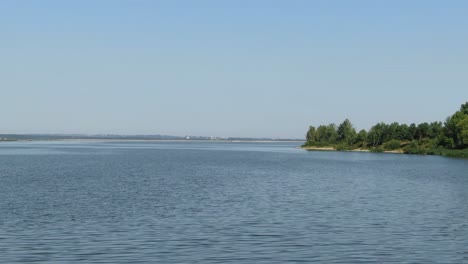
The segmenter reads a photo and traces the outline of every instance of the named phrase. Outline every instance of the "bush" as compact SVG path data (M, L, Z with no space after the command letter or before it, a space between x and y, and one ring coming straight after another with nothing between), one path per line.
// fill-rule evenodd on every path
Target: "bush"
M387 150L394 150L400 148L401 144L401 141L400 140L396 140L394 139L389 141L384 144L384 149Z
M468 158L468 148L466 149L450 149L440 148L438 149L436 154L439 155L450 157L467 158Z
M336 150L342 151L351 150L353 149L353 146L346 143L343 143L336 145Z
M383 152L384 150L385 149L381 146L376 146L378 147L374 147L369 150L372 152Z
M424 154L420 152L422 151L421 150L417 142L418 141L413 140L403 148L404 153L409 154Z

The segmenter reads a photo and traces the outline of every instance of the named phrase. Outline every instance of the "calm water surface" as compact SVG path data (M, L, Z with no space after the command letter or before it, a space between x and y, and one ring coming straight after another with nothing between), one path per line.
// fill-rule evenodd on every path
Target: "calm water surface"
M0 144L0 263L184 263L289 263L304 262L339 263L468 263L468 160L430 156L337 152L309 152L294 148L301 143L123 142L19 142Z

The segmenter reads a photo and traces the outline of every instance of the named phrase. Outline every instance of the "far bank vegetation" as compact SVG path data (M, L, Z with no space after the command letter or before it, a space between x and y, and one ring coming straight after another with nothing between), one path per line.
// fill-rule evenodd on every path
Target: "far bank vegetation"
M371 127L368 131L364 130L356 131L350 120L347 119L337 126L335 124L321 125L317 127L310 126L306 136L306 142L302 147L323 148L332 148L338 150L367 150L375 152L392 151L399 151L409 154L429 154L462 157L468 158L468 102L462 104L459 110L447 118L444 123L440 122L423 123L417 124L400 124L396 122L388 124L381 122Z

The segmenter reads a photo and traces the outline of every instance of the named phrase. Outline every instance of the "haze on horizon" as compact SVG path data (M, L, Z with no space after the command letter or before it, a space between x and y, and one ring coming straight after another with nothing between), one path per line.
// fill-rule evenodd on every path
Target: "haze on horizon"
M338 123L349 117L357 129L368 128L379 121L407 123L442 121L468 100L468 1L458 1L184 1L25 1L5 0L0 2L0 133L29 133L150 134L296 138L303 138L308 126L333 122Z

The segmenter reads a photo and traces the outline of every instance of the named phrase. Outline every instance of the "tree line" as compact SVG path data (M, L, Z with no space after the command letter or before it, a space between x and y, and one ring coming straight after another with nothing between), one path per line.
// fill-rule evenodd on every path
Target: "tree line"
M417 154L435 154L460 156L460 154L468 156L468 135L468 102L461 105L460 109L446 119L444 123L440 122L413 124L408 125L395 122L388 124L381 122L373 126L367 131L363 129L357 132L351 122L347 119L337 126L335 124L321 125L317 127L310 126L306 136L306 142L303 146L310 147L333 147L339 150L364 149L368 149L376 152L388 150L400 150L406 153Z

